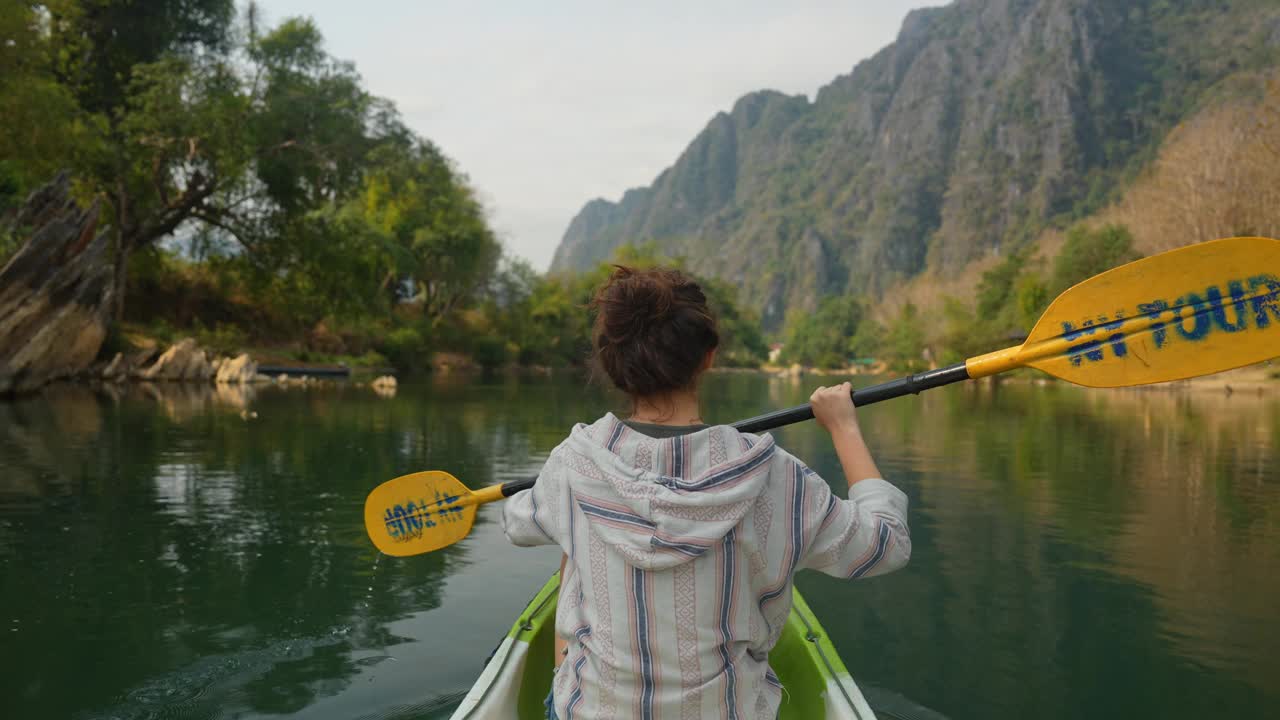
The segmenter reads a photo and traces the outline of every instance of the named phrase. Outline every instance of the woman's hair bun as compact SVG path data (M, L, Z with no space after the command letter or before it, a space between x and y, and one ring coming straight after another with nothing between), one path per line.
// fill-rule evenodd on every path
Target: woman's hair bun
M702 368L707 353L718 346L719 339L716 321L700 286L692 277L676 269L662 267L641 269L616 265L605 285L596 292L592 302L596 315L593 333L596 359L617 386L634 397L647 397L690 387Z
M639 331L649 324L665 320L671 312L675 297L675 285L681 280L658 271L637 271L629 267L616 265L606 288L597 296L601 304L609 306L612 311L606 317L618 332Z

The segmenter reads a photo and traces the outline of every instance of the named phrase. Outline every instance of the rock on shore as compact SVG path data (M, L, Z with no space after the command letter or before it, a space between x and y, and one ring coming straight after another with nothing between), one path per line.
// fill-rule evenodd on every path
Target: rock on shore
M105 338L116 295L115 280L108 234L99 230L100 203L96 200L83 211L70 194L70 178L65 172L30 195L16 216L15 227L31 228L30 239L0 271L0 394L32 391L54 380L83 373L96 357Z
M242 354L234 358L222 360L219 365L216 375L216 384L249 384L257 381L257 363L246 354Z
M214 371L206 356L205 352L198 347L194 339L186 338L171 347L157 359L153 365L140 373L140 379L155 381L178 380L207 380L213 377Z

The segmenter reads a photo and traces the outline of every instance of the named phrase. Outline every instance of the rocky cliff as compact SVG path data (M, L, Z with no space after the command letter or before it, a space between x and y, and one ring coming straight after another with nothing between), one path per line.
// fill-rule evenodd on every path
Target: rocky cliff
M1103 205L1150 157L1164 135L1192 110L1212 99L1226 76L1276 64L1280 55L1280 4L1263 0L959 0L945 7L911 12L894 43L820 90L814 100L772 92L752 93L715 118L650 186L629 191L617 202L593 200L572 220L554 257L553 270L589 268L624 243L654 242L668 254L685 255L695 270L721 277L742 288L744 300L762 312L767 327L778 328L790 308L810 309L823 293L875 293L928 267L957 271L970 260L1026 242L1044 228L1083 216Z

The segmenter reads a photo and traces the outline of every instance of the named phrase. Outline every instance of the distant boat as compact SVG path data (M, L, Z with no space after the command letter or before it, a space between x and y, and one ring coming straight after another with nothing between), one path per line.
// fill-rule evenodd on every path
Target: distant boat
M291 377L303 377L307 376L318 377L350 377L351 369L346 366L292 366L258 365L258 373L273 378L283 375Z

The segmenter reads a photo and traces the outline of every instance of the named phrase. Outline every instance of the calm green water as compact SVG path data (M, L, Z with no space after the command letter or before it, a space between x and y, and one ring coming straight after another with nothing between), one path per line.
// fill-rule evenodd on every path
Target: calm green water
M557 563L557 550L511 548L501 534L496 506L483 509L471 538L442 552L406 559L379 558L363 534L361 511L365 493L384 479L422 469L445 468L474 487L532 474L574 421L597 417L612 400L570 377L538 380L447 380L404 386L393 400L364 389L263 390L252 397L197 388L132 388L107 394L70 386L0 406L0 716L7 718L400 718L441 716L465 692L514 616ZM1280 398L1008 386L951 388L862 410L866 433L883 471L911 496L914 555L910 568L886 578L843 584L808 572L798 580L860 684L891 690L954 718L1280 718ZM805 400L811 385L753 375L718 375L706 382L707 418L726 422ZM838 463L822 431L810 424L778 431L780 441L838 484Z

